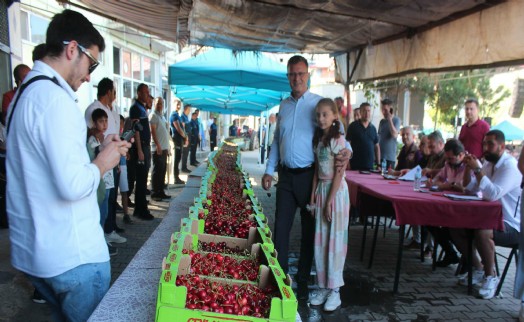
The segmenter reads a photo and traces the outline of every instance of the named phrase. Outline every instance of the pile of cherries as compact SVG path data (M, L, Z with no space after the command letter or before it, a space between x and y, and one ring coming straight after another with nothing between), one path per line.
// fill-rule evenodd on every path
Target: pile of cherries
M255 281L257 280L260 261L255 257L241 259L232 257L228 255L224 255L217 253L201 253L190 250L188 251L184 250L183 253L189 254L191 261L191 272L196 274L230 279Z
M252 212L250 208L250 200L243 197L241 185L242 175L236 169L236 157L234 153L224 152L216 157L215 162L218 170L217 175L213 184L210 199L211 205L204 204L204 208L209 210L207 216L202 213L198 214L200 219L205 219L205 225L204 232L210 234L234 237L239 238L247 238L250 227L256 227L256 222L249 220L249 216Z
M276 288L272 286L263 289L251 284L243 284L239 285L233 284L224 284L216 282L212 282L195 274L188 274L181 276L177 276L176 283L177 286L184 286L188 289L186 304L186 309L196 309L213 312L257 317L262 318L268 318L271 302L271 298L279 296Z
M219 243L211 242L207 243L207 242L198 241L198 248L200 251L207 252L216 252L224 254L228 254L240 256L249 256L249 251L247 250L243 250L238 246L234 247L228 247L226 243L227 242L217 242Z

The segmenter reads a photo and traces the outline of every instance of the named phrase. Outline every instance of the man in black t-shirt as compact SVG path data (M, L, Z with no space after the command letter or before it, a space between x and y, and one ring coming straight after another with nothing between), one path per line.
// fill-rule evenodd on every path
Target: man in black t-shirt
M170 118L170 125L174 147L174 170L175 184L185 184L185 182L180 179L179 175L180 171L179 167L182 156L182 151L184 144L187 144L188 138L186 134L180 117L178 113L181 107L181 103L179 100L176 104L176 109L171 113Z
M151 136L148 116L147 114L146 105L150 95L148 85L141 83L137 89L137 99L130 109L129 116L131 120L140 122L143 128L141 131L137 131L135 134L132 152L136 155L136 178L135 201L135 209L133 215L145 220L150 220L154 219L149 210L147 204L146 194L147 186L147 176L151 161L151 151L150 147L151 141Z
M229 128L229 136L232 137L236 137L237 135L238 128L237 125L237 120L234 120L232 125Z
M195 167L199 165L199 163L196 158L196 152L197 146L199 142L199 133L200 135L198 120L197 121L198 115L198 111L197 113L196 111L192 113L191 118L189 129L190 141L190 165Z
M373 170L374 160L380 168L380 151L377 131L373 124L370 124L371 108L369 103L362 103L359 108L360 110L361 116L360 120L352 122L348 127L346 139L351 145L353 149L353 156L350 160L350 166L352 170Z
M211 124L209 129L210 141L210 151L212 152L217 145L217 126L215 122L215 118L212 118L212 124Z

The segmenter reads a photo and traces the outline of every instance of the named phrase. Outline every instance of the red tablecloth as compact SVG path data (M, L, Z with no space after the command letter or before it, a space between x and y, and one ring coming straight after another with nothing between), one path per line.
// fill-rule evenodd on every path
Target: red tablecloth
M413 183L395 180L387 180L377 174L361 174L356 171L345 171L352 205L358 206L362 194L366 194L381 200L389 201L394 211L397 225L409 225L442 226L456 228L483 229L492 229L503 230L503 224L502 207L500 202L476 201L459 201L451 200L443 196L444 192L424 193L413 191Z

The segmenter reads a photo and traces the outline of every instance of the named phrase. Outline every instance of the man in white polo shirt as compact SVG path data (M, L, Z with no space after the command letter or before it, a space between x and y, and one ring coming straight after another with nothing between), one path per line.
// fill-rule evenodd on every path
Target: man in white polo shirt
M484 200L492 201L497 200L501 201L504 226L504 231L485 229L474 230L474 246L478 251L480 259L473 253L472 264L474 268L472 279L474 284L481 284L479 291L479 296L484 299L491 299L495 294L499 281L495 268L495 245L509 247L519 244L520 224L520 197L522 193L521 184L522 176L518 169L516 159L505 152L505 137L502 131L496 130L490 130L483 138L483 155L485 160L481 167L478 166L478 158L472 154L467 155L463 161L466 165L465 174L473 172L474 176L464 175L463 182L466 192L475 193L481 193ZM466 232L462 229L451 229L451 234L456 245L463 255L467 253L468 241ZM459 284L465 284L466 275L459 279Z
M116 89L112 80L108 78L104 78L98 83L97 92L97 99L87 107L84 117L88 128L92 130L93 126L92 115L94 110L101 109L105 111L108 117L108 125L107 129L104 133L104 137L111 135L119 135L120 127L120 118L119 113L116 108L111 105L116 99ZM120 176L116 167L112 170L114 181L110 184L106 183L107 197L107 209L106 209L104 229L106 240L109 244L114 243L125 243L127 239L117 234L125 231L116 224L116 207L117 199L116 188L118 185Z
M66 10L52 18L46 34L46 55L37 61L15 97L8 116L7 129L7 146L10 152L7 157L7 208L10 226L12 266L25 273L44 298L53 308L54 321L86 321L108 290L111 275L108 250L105 243L96 196L98 186L103 174L117 165L121 155L125 155L130 144L110 135L105 141L97 157L91 163L86 148L86 124L78 107L76 92L83 82L90 82L90 74L98 64L99 53L105 49L104 39L88 20L78 12Z

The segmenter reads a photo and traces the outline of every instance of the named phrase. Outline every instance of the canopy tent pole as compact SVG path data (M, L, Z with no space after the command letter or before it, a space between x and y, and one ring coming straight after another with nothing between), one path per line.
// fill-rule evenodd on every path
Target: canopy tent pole
M346 122L347 126L349 126L351 117L350 114L351 109L350 92L350 80L349 65L350 61L349 56L349 52L347 52L346 57L346 71L347 73L346 78L347 80L345 85L346 99L347 103L346 108ZM347 128L343 130L347 131Z
M350 65L349 66L350 61L349 52L347 53L346 58L346 63L347 81L345 85L345 89L347 93L347 123L349 127L349 123L351 116L350 117L349 106L351 105L350 98L350 87L351 79L352 79L359 64L362 55L364 50L365 49L361 48L358 53L355 63L351 71L351 73L349 73Z
M263 151L264 153L264 148L262 144L263 128L262 118L263 116L263 112L260 112L259 119L259 127L258 134L259 144L258 153L258 164L263 164L264 162Z
M266 121L265 119L266 127L266 134L264 140L264 144L266 152L268 149L269 137L269 108L266 104ZM267 156L267 152L265 153Z
M265 117L264 121L265 135L263 136L262 126L262 122L260 122L260 126L259 137L260 147L259 164L265 164L266 155L268 140L268 134L269 127L268 129L269 109L267 105L266 106ZM262 116L264 112L261 112L261 118L262 120Z

